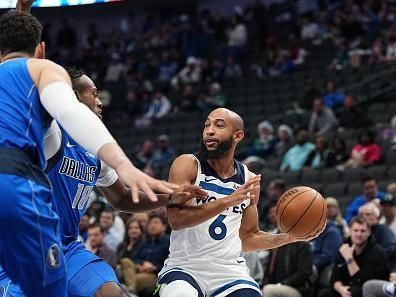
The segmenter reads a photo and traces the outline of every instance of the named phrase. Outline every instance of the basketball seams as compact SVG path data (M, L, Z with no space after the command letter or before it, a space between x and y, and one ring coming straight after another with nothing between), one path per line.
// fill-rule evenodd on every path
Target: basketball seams
M307 236L312 235L312 233L318 226L320 224L325 213L326 205L325 203L321 201L322 207L322 212L320 218L314 228L309 232L301 236L303 237ZM302 216L303 217L305 214Z
M279 225L281 228L282 224L282 219L281 219L284 212L288 205L297 197L309 191L311 191L314 189L308 189L304 191L300 193L299 193L290 199L287 203L283 208L281 214L279 216ZM276 210L276 214L277 212L277 210L280 205L281 204L278 204ZM282 198L281 196L280 201ZM288 233L290 231L289 229Z
M290 232L301 220L305 215L308 211L314 202L318 194L318 193L319 192L315 191L316 192L313 198L309 204L306 208L304 212L300 217L295 223L293 226L292 225L288 231L283 231L286 233ZM280 221L282 221L282 216L281 214ZM290 201L294 200L295 196L294 198ZM286 206L283 208L286 209ZM296 196L297 198L297 195Z

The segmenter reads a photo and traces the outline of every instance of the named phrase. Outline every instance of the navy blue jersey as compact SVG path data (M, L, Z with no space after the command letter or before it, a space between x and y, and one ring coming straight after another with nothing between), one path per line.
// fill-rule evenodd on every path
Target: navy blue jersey
M44 155L43 142L45 131L48 126L50 117L41 104L37 89L27 69L27 58L16 58L0 64L0 147L17 148L28 153L31 159L43 170L46 163Z
M54 195L54 204L60 219L62 243L66 245L72 241L77 240L78 236L78 228L81 216L84 214L88 200L98 178L101 168L100 160L79 145L61 128L62 138L62 143L58 153L48 160L48 169L47 167L48 176L52 184Z

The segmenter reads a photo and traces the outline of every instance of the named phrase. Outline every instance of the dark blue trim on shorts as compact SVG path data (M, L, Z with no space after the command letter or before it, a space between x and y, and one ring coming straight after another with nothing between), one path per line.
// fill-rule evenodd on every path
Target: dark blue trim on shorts
M237 280L229 283L221 287L214 292L210 297L214 297L218 295L228 289L234 286L241 284L247 284L255 287L260 290L260 288L258 284L254 282L246 280L244 280L240 279L242 280Z
M0 147L0 173L6 174L10 174L26 178L34 181L46 187L50 187L50 182L45 174L36 163L32 157L30 157L29 153L24 151L17 148Z
M174 281L179 280L185 281L195 288L198 292L198 297L205 297L201 289L193 277L187 273L183 272L179 270L171 270L160 278L158 281L158 284L168 284Z

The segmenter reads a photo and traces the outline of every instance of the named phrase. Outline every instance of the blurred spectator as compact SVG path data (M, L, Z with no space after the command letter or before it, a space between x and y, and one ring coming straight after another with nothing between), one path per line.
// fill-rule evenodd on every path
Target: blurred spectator
M171 59L170 54L169 52L163 52L162 54L162 58L159 65L158 76L158 80L161 82L165 83L169 83L174 75L175 75L178 68L178 64L177 61Z
M337 128L338 122L333 112L330 108L324 106L323 102L321 98L315 98L313 104L313 110L310 118L308 131L310 135L315 136L324 136L331 137Z
M150 105L148 111L145 115L145 117L150 118L160 118L168 114L171 110L172 106L170 102L163 92L159 90L157 90L154 95L153 100Z
M393 183L388 184L387 188L387 192L393 196L394 198L396 195L396 182L391 182Z
M130 90L127 92L126 103L126 110L128 114L128 118L133 122L135 119L137 117L141 115L141 108L140 103L135 92L135 91Z
M381 200L385 197L386 193L379 191L378 190L377 179L370 177L365 177L361 180L363 193L352 200L347 207L345 215L345 219L349 222L352 218L358 214L358 211L361 206L368 202L375 201L376 198Z
M267 297L286 296L301 297L310 295L310 290L311 286L310 281L310 277L312 273L313 257L309 244L305 242L296 242L273 249L270 251L269 262L264 278L263 295Z
M390 36L388 43L387 49L386 52L386 56L385 58L386 62L392 62L396 61L396 36Z
M327 81L326 84L326 91L324 96L323 97L324 105L329 108L333 109L342 106L344 103L344 98L345 96L342 92L338 90L336 85L334 81Z
M281 157L282 156L293 146L295 142L292 129L287 125L280 125L278 128L277 132L278 140L275 146L274 151L274 152L277 157Z
M168 255L169 243L169 236L165 235L166 223L162 217L156 216L151 216L147 226L147 239L143 240L137 249L133 261L126 258L123 259L122 264L125 283L128 287L134 289L138 293L153 291L154 290L158 272L162 269L164 262Z
M243 22L243 17L240 15L235 15L232 19L231 23L232 27L227 31L227 37L228 55L238 58L241 58L245 49L246 44L247 46L248 32L246 26Z
M90 218L88 214L84 214L81 218L80 220L79 227L79 238L82 242L86 242L86 241L88 237L88 228L90 223L89 220Z
M279 199L286 190L286 185L284 180L280 179L273 179L267 187L265 195L261 195L258 205L259 215L262 230L267 231L273 230L277 225L273 226L272 221L269 214L270 209L277 203Z
M115 224L115 216L116 216L113 210L109 209L104 209L100 215L100 219L99 222L100 226L103 230L104 234L104 241L109 248L113 251L116 252L119 244L122 242L124 234L125 233L121 234L117 231Z
M239 64L235 62L235 59L231 56L227 58L227 63L224 69L224 77L227 79L234 79L238 78L242 76L242 70Z
M384 63L386 60L384 45L380 37L379 39L376 39L371 48L371 55L370 55L368 63L371 64L377 64Z
M282 160L280 167L280 171L298 171L302 169L309 155L315 148L314 144L308 142L308 134L306 130L300 130L297 134L296 140L296 144L287 151Z
M328 197L325 199L328 211L327 215L328 221L330 221L337 226L340 230L343 238L347 238L349 235L349 229L348 224L344 218L342 216L342 212L339 206L339 204L336 198L332 197Z
M150 164L155 172L158 173L162 170L171 165L177 154L176 154L175 150L171 147L169 138L167 135L163 134L157 138L158 144L156 149L154 150L152 159L151 160Z
M320 274L323 269L331 265L334 261L338 250L343 242L343 236L340 229L338 227L332 220L328 219L326 226L323 232L316 238L311 242L313 246L313 263Z
M257 156L265 159L268 155L272 154L276 144L277 140L273 134L273 127L271 123L267 121L263 121L258 124L257 128L258 138L255 138L248 152L248 156Z
M314 82L313 78L308 78L306 82L305 83L304 90L304 94L299 104L301 108L305 109L306 110L311 110L312 108L314 99L320 97L320 93Z
M145 231L143 226L136 218L132 217L126 222L126 232L124 240L119 246L117 252L118 259L127 258L134 259L136 251L143 239L145 234Z
M108 247L104 240L104 232L103 228L99 225L95 224L96 225L90 225L88 229L87 249L97 256L101 258L112 267L115 269L117 264L117 256L115 252Z
M312 40L318 38L319 34L319 27L317 22L312 18L302 18L301 23L301 28L300 35L302 40Z
M353 146L349 160L343 165L346 167L351 167L368 166L373 165L381 161L381 156L382 148L378 144L374 143L374 134L369 130L361 130L358 135L358 144Z
M185 111L187 112L196 110L196 107L198 99L197 95L192 85L188 84L184 88L183 94L182 95L177 105L178 105L176 109L176 110L180 109L181 111Z
M396 115L395 115L391 118L389 127L388 127L384 129L380 132L380 140L383 141L389 142L392 149L395 150L396 150Z
M120 59L120 55L115 52L111 54L111 62L107 69L106 74L104 80L107 83L116 83L120 81L120 80L124 78L125 71L125 67L123 63L122 63Z
M198 59L194 57L188 57L186 61L186 63L185 67L180 70L171 80L171 83L173 87L177 90L182 86L188 84L195 84L200 82L201 80L201 67L200 63Z
M344 109L339 113L338 117L340 125L339 130L348 129L356 129L363 128L369 125L370 121L366 115L366 113L358 107L356 103L356 98L351 94L345 95L344 105Z
M350 221L350 237L347 242L341 246L336 257L335 264L333 267L331 279L331 288L321 290L318 297L334 297L338 296L345 297L349 296L354 297L362 297L362 286L365 281L373 278L386 279L389 273L386 256L383 250L370 235L370 227L362 217L356 217Z
M381 213L382 214L384 219L382 223L389 227L396 237L396 196L392 196L391 194L388 194L380 201Z
M368 202L359 208L359 215L362 216L370 227L372 236L373 236L378 244L383 248L387 255L389 261L396 259L396 237L387 225L381 224L379 223L380 217L380 210L376 204L372 202Z
M318 169L328 167L328 160L330 151L327 147L327 143L326 139L322 136L318 136L315 140L315 150L311 152L306 161L304 165L304 167L310 167L314 169Z
M215 82L210 85L209 90L209 95L203 94L197 103L198 108L202 111L208 111L217 108L221 107L225 107L227 102L225 95L222 93L222 89L220 84L216 82Z
M391 271L388 281L378 280L369 280L365 282L362 289L363 291L363 297L389 297L396 296L396 267L394 267Z
M131 216L136 220L143 226L144 231L144 233L147 228L148 220L149 222L149 217L147 213L135 213Z
M327 167L331 167L344 164L348 159L349 157L348 153L346 149L346 145L344 139L343 139L339 137L334 137L332 141L332 147L331 145L330 151L327 157Z
M133 154L133 160L136 167L140 169L144 169L148 164L152 158L155 146L152 140L146 139L135 154Z

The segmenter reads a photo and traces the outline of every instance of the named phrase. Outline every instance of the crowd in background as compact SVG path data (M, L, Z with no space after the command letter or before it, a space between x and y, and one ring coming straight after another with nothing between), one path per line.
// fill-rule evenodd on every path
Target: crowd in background
M304 45L331 42L334 58L328 66L329 71L355 67L365 64L390 63L396 61L396 8L388 1L360 0L296 0L274 0L262 2L258 1L245 7L235 7L235 16L227 18L205 10L193 15L184 14L164 17L159 14L147 14L140 22L132 12L107 34L98 31L94 23L81 33L66 19L58 33L53 34L49 23L44 28L44 37L51 58L65 65L76 65L84 69L98 85L104 106L105 120L118 120L136 129L143 129L157 119L173 113L201 112L228 105L222 82L252 75L264 80L270 77L285 75L303 66L310 53ZM273 250L245 254L252 276L263 288L265 296L305 297L310 296L334 296L333 288L346 297L349 285L353 296L367 296L380 281L396 281L396 186L393 182L387 189L387 193L379 191L377 179L366 176L362 181L361 196L349 197L351 202L345 210L340 209L337 197L327 197L328 223L323 234L310 243L295 243ZM334 167L341 171L351 167L365 167L382 163L387 149L396 149L396 116L385 127L377 127L356 103L355 95L341 92L334 81L328 81L322 90L312 78L307 81L303 96L295 105L310 115L305 126L296 131L284 123L275 128L269 121L262 121L257 128L257 137L243 154L247 165L253 161L263 164L273 158L279 159L278 169L283 172ZM156 276L168 254L170 228L167 222L165 207L147 214L127 214L114 212L101 197L95 197L80 223L80 236L90 250L102 257L115 269L124 287L137 296L150 296L155 285ZM154 176L162 176L178 153L172 146L171 135L161 135L154 141L148 139L138 147L133 155L134 164ZM259 203L260 227L266 232L277 232L275 217L275 206L282 193L292 186L280 179L274 179L262 193ZM361 270L355 275L350 275L348 268L351 250L345 241L359 247L354 258ZM342 132L349 129L359 131L353 140L341 138Z

